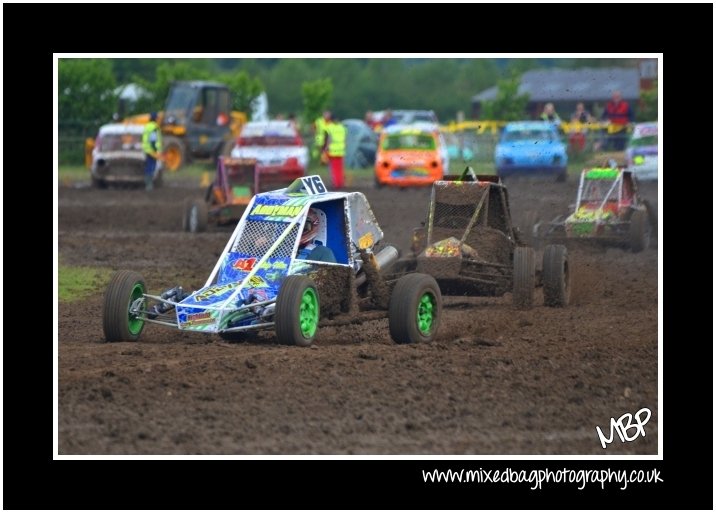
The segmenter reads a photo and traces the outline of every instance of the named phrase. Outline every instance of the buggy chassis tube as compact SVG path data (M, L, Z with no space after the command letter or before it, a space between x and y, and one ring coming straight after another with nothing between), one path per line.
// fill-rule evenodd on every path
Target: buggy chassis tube
M242 306L238 308L227 308L208 305L204 308L208 310L231 311L238 312L255 307L264 306L275 304L275 300L269 300L261 302L257 302ZM129 310L136 314L143 314L142 319L147 322L173 327L178 327L177 323L164 320L151 319L145 316L151 312L145 310L141 310L134 306ZM220 331L225 332L243 331L251 329L274 326L274 323L264 323L232 328L225 330ZM169 304L175 307L181 304L170 300L162 299L161 297L148 294L143 294L143 298L150 298L163 303ZM166 318L171 318L171 315L165 315Z
M244 278L233 293L224 301L224 305L230 304L241 291L252 277L254 276L261 266L284 240L295 226L302 221L310 208L310 204L306 204L299 214L289 223L282 233L267 250L261 259L257 262L253 268ZM239 231L244 229L246 217L237 226L222 253L222 258L218 259L205 285L206 286L210 285L213 281L218 271L223 260L223 256L228 252L234 240L236 235ZM235 308L221 308L213 307L222 312L219 322L219 325L224 312L233 311ZM259 303L253 303L235 310L239 311L246 308L251 308L259 305ZM221 332L241 331L241 327L227 329ZM252 208L256 195L246 208L248 209ZM294 243L294 252L299 242L298 237ZM258 327L264 327L264 325L251 325L252 329ZM272 323L266 323L266 327L275 325ZM276 301L272 300L269 303Z
M219 324L225 312L239 312L255 307L275 304L276 300L272 299L267 301L253 303L236 308L225 306L232 303L251 278L255 275L260 267L286 238L296 224L302 221L310 206L307 204L301 211L299 215L287 225L282 234L278 237L252 269L244 278L233 293L219 306L210 305L199 307L205 310L220 311ZM236 226L233 234L222 251L222 258L219 258L204 286L209 286L214 280L223 261L223 256L229 251L237 233L245 227L245 219ZM151 312L139 310L138 306L133 305L131 311L136 314L141 313L145 321L179 328L178 322L171 322L167 320L151 319L146 315ZM254 324L247 326L242 326L221 330L222 333L253 330L259 328L272 327L275 323L268 323ZM176 307L180 304L174 301L162 299L161 297L143 293L144 298L150 298ZM253 197L247 208L251 207L255 201ZM297 238L295 245L299 244Z

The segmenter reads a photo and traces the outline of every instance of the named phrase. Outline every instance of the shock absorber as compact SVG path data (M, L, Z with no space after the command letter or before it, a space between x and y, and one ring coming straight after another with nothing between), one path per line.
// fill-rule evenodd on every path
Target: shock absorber
M165 300L170 300L174 302L181 302L187 295L180 286L176 286L162 293L160 297ZM175 306L166 302L162 302L153 306L150 313L146 316L150 319L155 319L158 315L167 313Z

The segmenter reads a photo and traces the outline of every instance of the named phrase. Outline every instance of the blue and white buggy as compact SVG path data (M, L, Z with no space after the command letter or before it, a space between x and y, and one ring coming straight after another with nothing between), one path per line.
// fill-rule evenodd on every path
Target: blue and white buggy
M184 330L218 334L225 339L235 340L252 331L273 328L280 344L307 346L313 342L320 323L353 322L362 316L376 318L369 311L388 313L391 338L399 344L433 340L438 327L442 306L440 289L433 277L414 272L386 281L379 271L397 260L399 251L391 245L378 252L374 251L383 234L364 195L358 192L328 192L318 175L296 179L288 188L254 195L203 287L189 294L178 286L158 295L146 294L144 279L137 272L120 271L115 274L106 291L103 318L106 341L137 341L146 323L160 324ZM310 211L320 217L318 234L313 242L330 250L336 262L310 260L312 254L303 257L298 247Z

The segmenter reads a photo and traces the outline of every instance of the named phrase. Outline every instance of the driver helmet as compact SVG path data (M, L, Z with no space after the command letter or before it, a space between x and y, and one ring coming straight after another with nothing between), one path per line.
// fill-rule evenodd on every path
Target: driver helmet
M300 240L300 246L302 247L308 244L314 240L318 234L320 225L320 219L316 210L311 207L308 212Z

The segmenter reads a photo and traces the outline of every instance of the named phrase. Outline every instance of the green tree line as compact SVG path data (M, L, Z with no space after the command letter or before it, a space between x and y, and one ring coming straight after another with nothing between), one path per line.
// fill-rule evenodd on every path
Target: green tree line
M441 119L452 119L459 110L469 112L471 96L495 83L500 76L500 67L490 59L203 59L61 59L59 66L59 122L93 121L108 121L117 109L117 99L113 92L119 85L135 82L145 88L152 96L139 101L128 114L162 109L171 80L210 79L227 83L235 93L243 92L234 108L245 111L249 100L259 89L267 92L271 115L294 113L301 116L306 106L316 100L305 97L305 83L312 92L316 84L328 81L333 85L329 108L342 118L363 117L366 111L393 108L434 109Z
M329 108L342 118L363 117L366 111L389 108L433 109L442 121L455 119L457 111L463 111L469 116L472 96L500 82L505 93L494 111L515 111L524 102L524 98L515 98L517 105L512 105L511 97L516 96L511 87L522 73L531 69L549 67L563 67L568 68L636 65L636 59L597 59L555 58L539 59L399 58L243 58L182 59L172 58L121 58L117 59L59 59L59 115L61 126L81 122L106 123L119 108L114 91L118 86L134 82L145 88L152 95L131 106L129 114L162 109L171 80L208 79L226 83L234 91L235 109L247 111L252 99L262 90L266 91L271 115L294 113L299 116L313 115L320 98L325 98ZM325 90L329 85L333 88L328 95Z

